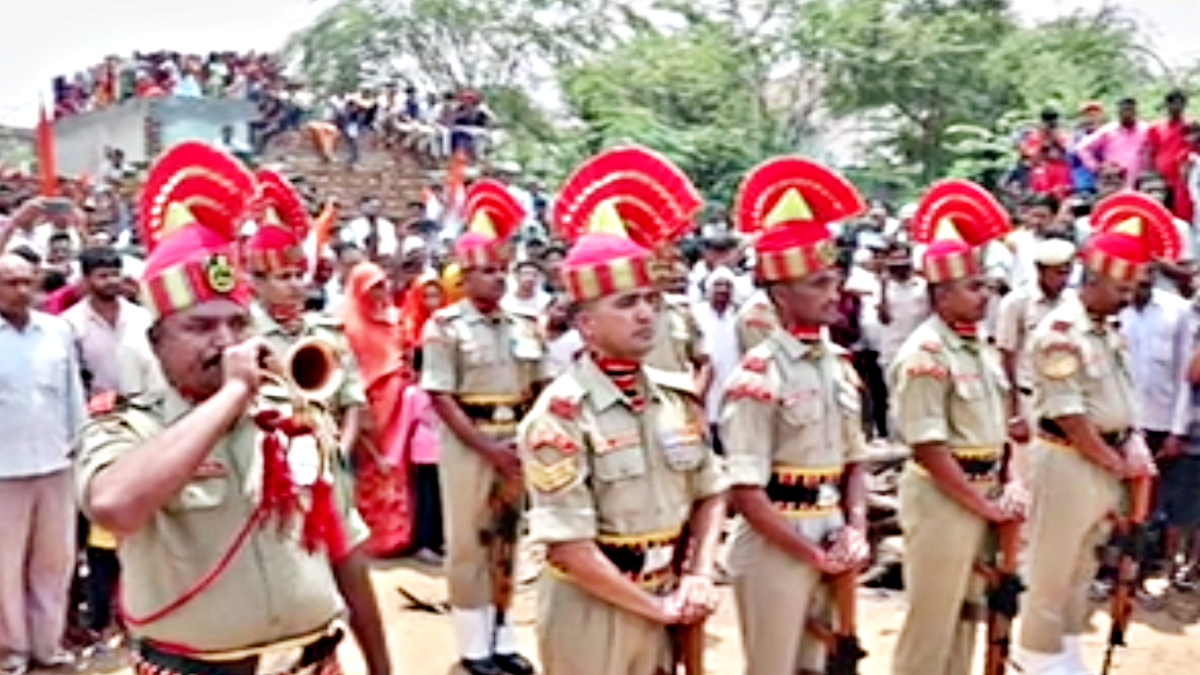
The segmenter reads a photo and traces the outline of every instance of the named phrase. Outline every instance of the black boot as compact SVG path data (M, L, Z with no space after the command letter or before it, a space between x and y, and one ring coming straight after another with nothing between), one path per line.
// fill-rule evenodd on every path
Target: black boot
M464 658L460 659L460 665L465 672L469 675L504 675L506 671L501 668L492 657L488 657L481 659L468 659Z
M533 675L535 671L531 662L527 659L518 653L512 653L510 654L494 654L492 658L493 662L501 671L510 675Z

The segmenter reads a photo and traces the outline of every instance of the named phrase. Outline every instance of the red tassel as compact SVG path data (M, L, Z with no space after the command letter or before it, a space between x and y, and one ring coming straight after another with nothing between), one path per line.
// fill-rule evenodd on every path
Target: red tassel
M263 466L262 494L260 507L267 514L276 518L281 526L286 524L299 510L296 488L293 482L286 454L286 449L277 430L280 424L281 416L277 411L262 411L253 418L263 432L261 447Z
M336 562L344 558L347 553L347 541L342 521L335 502L332 484L328 479L322 478L311 487L312 500L310 510L305 516L303 532L303 543L306 550L312 553L323 549L331 561Z

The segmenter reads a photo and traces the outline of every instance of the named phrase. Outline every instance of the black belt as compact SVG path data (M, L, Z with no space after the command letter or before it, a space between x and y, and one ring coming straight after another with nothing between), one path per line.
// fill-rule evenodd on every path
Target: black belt
M487 422L500 421L510 421L508 420L496 420L495 416L498 409L507 408L512 412L512 421L516 422L522 419L532 406L530 401L507 405L497 404L468 404L459 400L459 404L465 414L472 420Z
M819 505L821 494L821 486L826 485L839 486L841 476L834 475L814 481L794 481L785 480L777 473L773 473L770 482L766 488L766 494L771 503L793 510L811 509Z
M138 640L135 645L137 657L148 664L162 670L179 675L256 675L260 657L253 656L231 661L209 661L171 653L155 647L150 641ZM291 672L321 663L333 655L343 637L343 631L339 628L330 634L318 639L304 648L300 659Z
M1068 445L1070 441L1067 435L1062 429L1053 419L1041 418L1039 421L1039 430L1045 434ZM1119 431L1099 434L1102 440L1108 445L1119 450L1129 439L1132 433L1131 428Z
M953 456L962 471L969 480L976 481L991 477L997 472L1000 462L1000 457L986 458L968 458Z
M677 556L681 537L677 537L673 540L649 541L626 544L620 544L597 542L598 549L625 575L637 575L643 572L648 551L653 548L669 546L676 547L675 553Z

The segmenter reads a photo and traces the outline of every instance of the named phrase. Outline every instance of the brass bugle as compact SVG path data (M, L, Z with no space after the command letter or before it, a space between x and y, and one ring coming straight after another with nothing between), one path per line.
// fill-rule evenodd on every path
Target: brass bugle
M317 337L307 337L294 344L281 359L273 364L269 354L264 354L261 360L271 380L275 380L288 391L305 399L309 402L322 404L331 399L343 385L346 376L335 346L328 341Z

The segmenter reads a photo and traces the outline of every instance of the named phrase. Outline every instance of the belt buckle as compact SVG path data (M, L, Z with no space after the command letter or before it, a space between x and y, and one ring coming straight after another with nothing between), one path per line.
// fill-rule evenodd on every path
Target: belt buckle
M303 645L276 650L267 651L260 655L255 670L255 675L278 675L291 672L299 666L304 650Z
M642 568L639 576L647 576L670 567L674 560L674 546L670 544L652 545L646 551Z
M837 506L840 502L840 492L836 485L829 483L821 483L817 489L817 497L815 506L820 509L831 508Z
M509 423L515 421L516 416L515 411L512 407L505 405L495 406L492 417L492 421L498 423Z

